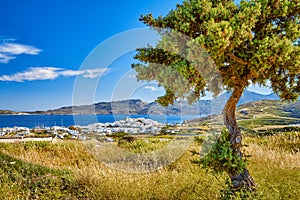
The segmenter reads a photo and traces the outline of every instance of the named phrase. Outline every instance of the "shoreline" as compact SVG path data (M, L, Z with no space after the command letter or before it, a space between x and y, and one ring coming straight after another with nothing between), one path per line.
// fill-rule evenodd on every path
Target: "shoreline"
M50 114L52 115L36 114L25 115L5 114L0 114L0 128L11 127L15 127L15 126L32 128L39 127L46 127L59 125L64 127L68 127L72 125L77 125L84 126L95 123L104 123L108 122L110 123L124 119L128 117L133 118L140 118L151 119L158 122L166 124L171 124L182 123L187 120L199 118L203 117L203 115L148 115L126 114L94 114L76 115L64 114L56 115Z

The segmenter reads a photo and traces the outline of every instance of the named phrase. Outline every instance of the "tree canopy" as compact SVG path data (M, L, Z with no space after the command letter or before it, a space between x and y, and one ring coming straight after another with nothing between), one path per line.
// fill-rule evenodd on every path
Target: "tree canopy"
M155 30L160 34L161 38L155 47L151 46L138 49L135 58L141 62L131 66L137 71L138 80L156 81L165 88L166 94L156 101L165 106L173 103L176 99L181 98L187 99L191 103L197 100L208 91L218 95L222 89L232 90L231 96L224 107L223 112L224 122L229 132L228 137L225 138L230 146L228 150L237 161L243 163L243 155L241 151L242 141L242 135L237 123L235 113L237 104L244 90L252 83L271 87L275 93L285 100L296 100L300 92L300 10L300 0L242 0L239 4L235 4L233 0L184 0L182 4L179 4L165 16L154 17L150 14L140 17L141 21ZM226 171L230 177L234 189L245 188L251 190L256 187L254 181L244 164L241 170L237 170L236 165L231 165Z
M299 45L300 31L300 23L299 19L300 9L300 0L254 0L242 1L236 5L233 0L186 0L179 4L165 16L154 17L150 14L141 16L140 20L147 25L156 30L161 35L161 39L155 47L150 46L138 49L135 58L142 62L132 65L138 73L137 77L139 80L156 81L167 90L165 96L159 97L158 102L166 106L178 98L186 98L191 102L195 101L209 91L218 94L221 90L219 82L215 81L212 75L216 71L209 71L209 68L216 68L222 81L223 87L228 90L239 88L246 88L252 83L271 87L275 93L285 100L296 100L300 92L300 49ZM178 79L179 75L185 79ZM208 75L211 77L203 78Z

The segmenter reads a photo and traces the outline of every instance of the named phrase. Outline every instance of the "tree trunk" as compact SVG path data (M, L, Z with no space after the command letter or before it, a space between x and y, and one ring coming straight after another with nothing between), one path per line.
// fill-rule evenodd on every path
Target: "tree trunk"
M234 154L237 154L242 160L242 154L241 150L242 138L241 132L236 121L235 110L236 112L236 106L244 90L244 87L240 86L238 88L238 86L234 88L234 89L231 96L227 102L224 108L223 112L224 122L230 134L230 139L231 147L233 151ZM228 172L229 175L231 179L234 189L239 190L237 189L246 188L250 190L254 190L255 188L255 184L253 179L246 168L244 168L243 172L239 174L234 174L230 172Z

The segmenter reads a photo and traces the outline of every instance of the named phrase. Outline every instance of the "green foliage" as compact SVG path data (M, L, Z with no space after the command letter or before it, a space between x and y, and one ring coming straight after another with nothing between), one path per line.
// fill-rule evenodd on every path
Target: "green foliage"
M245 169L246 165L246 160L239 157L237 153L233 153L230 142L229 137L229 132L225 129L223 129L222 133L218 136L214 136L213 140L214 142L213 146L209 145L205 147L205 141L204 144L203 151L200 153L203 155L200 162L203 168L206 168L210 170L215 174L226 172L232 174L236 174L240 173ZM212 141L212 138L207 139Z
M234 90L224 109L225 123L231 135L237 135L235 112L236 105L244 89L252 83L266 86L269 81L274 92L285 100L296 100L300 92L300 0L289 1L285 0L242 0L239 4L235 4L233 0L185 0L165 16L154 17L150 14L140 17L141 21L158 32L162 36L155 47L150 46L138 49L135 58L141 62L131 66L137 71L137 80L157 81L159 86L163 86L166 92L164 96L158 98L157 102L164 106L172 105L176 99L187 99L189 103L195 102L208 91L217 96L222 89ZM233 152L229 139L229 133L224 131L212 148L202 159L202 165L215 173L226 172L231 175L241 172L246 166L245 161L238 152Z
M192 102L203 96L206 89L217 95L224 84L225 89L244 88L248 87L251 82L265 85L269 79L273 91L286 100L296 100L300 92L300 25L299 21L300 7L300 0L289 1L285 0L242 0L239 4L235 4L233 0L185 0L175 8L165 16L154 17L150 14L141 16L140 21L153 28L161 35L161 39L155 47L150 46L138 49L135 58L141 62L132 65L137 72L137 79L151 81L155 80L166 89L166 94L158 99L159 103L165 106L172 103L178 98L184 98Z
M231 182L229 178L227 178L225 182L225 184L224 189L220 191L220 199L223 200L249 200L247 199L255 200L262 199L261 193L260 195L257 191L251 191L242 188L241 190L234 190L234 189Z

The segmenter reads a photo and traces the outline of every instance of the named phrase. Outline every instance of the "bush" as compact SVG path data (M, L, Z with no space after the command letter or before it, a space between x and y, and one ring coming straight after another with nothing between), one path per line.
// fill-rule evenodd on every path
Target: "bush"
M243 170L246 166L246 159L244 158L241 159L237 154L234 154L229 141L229 133L227 129L223 129L220 136L218 138L216 135L212 137L208 138L210 144L211 143L215 143L211 146L212 145L207 145L207 143L205 140L202 153L202 157L200 161L202 167L207 169L212 170L213 173L216 174L224 172L229 172L235 174L237 174L243 171Z
M223 200L247 200L252 199L250 200L260 199L262 198L260 194L256 191L250 191L247 189L243 188L239 190L234 190L231 182L229 178L227 178L225 182L225 184L224 189L220 191L220 199Z

